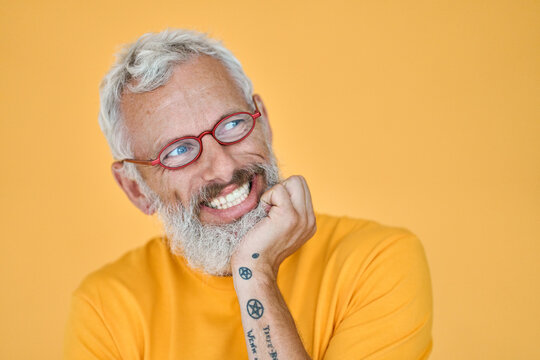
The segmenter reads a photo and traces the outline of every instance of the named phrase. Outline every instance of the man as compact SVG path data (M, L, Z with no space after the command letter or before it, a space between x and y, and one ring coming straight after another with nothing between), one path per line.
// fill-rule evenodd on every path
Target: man
M112 166L113 175L132 203L146 214L158 213L164 223L167 239L156 239L87 277L74 294L66 338L65 356L69 359L358 359L366 358L403 359L426 359L431 349L432 306L429 274L421 243L408 230L386 227L373 222L315 215L307 182L300 175L280 180L271 145L272 134L266 109L261 97L253 94L251 83L232 54L219 43L195 32L177 30L145 35L122 53L102 83L100 122L116 160Z

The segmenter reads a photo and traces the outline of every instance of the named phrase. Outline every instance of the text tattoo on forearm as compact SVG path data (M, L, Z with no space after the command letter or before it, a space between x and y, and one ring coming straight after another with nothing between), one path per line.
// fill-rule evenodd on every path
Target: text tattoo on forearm
M263 330L265 335L268 353L271 357L271 359L278 359L278 355L277 352L274 347L271 340L270 329L270 324L263 328Z
M249 346L252 353L252 354L256 355L257 353L257 346L255 342L255 337L253 334L253 329L252 329L247 332L247 337ZM256 360L256 357L255 358Z

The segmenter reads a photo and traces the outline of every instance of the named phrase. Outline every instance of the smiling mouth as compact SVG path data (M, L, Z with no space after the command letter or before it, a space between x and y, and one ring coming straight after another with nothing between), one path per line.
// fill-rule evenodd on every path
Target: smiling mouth
M218 196L204 203L204 205L214 209L223 210L228 209L234 206L238 205L246 200L250 193L252 185L250 180L239 186L234 190L226 195Z

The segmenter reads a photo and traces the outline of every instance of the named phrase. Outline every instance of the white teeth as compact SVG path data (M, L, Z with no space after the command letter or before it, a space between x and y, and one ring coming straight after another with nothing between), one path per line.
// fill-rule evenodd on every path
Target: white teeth
M247 182L244 184L225 196L222 196L215 198L208 202L209 206L216 209L226 209L239 204L247 198L249 194L249 182Z

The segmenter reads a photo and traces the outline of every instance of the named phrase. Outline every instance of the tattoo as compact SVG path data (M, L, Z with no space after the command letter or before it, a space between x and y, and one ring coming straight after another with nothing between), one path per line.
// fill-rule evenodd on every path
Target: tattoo
M254 253L253 255L252 253L252 258L255 259L257 259L259 257L259 253Z
M250 316L254 319L258 319L261 318L264 312L264 308L260 301L256 299L250 299L247 303L247 311Z
M257 350L256 352L257 347L255 343L255 337L253 334L253 330L249 330L247 333L248 343L252 353L257 355Z
M240 267L239 269L239 273L242 279L247 280L251 278L252 276L252 272L249 268L245 267Z
M271 359L275 359L276 360L278 359L278 355L272 343L270 333L270 325L265 326L263 329L265 336L267 345L268 353L271 357Z

